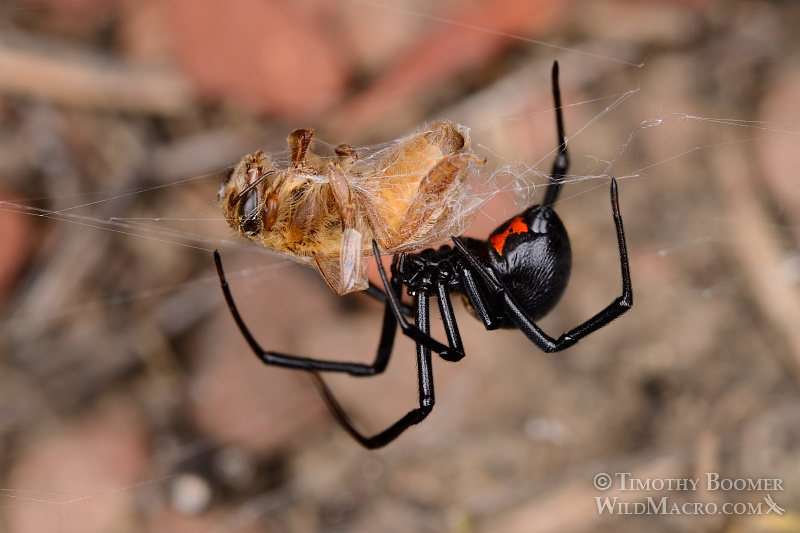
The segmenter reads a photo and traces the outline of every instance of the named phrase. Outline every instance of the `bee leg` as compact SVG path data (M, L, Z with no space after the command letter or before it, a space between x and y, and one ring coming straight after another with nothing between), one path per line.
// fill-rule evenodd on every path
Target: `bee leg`
M311 130L303 128L298 128L291 132L287 139L291 153L291 162L295 168L302 166L304 162L313 137L313 133Z
M424 134L425 140L430 144L439 148L444 156L448 156L462 149L467 142L462 134L455 128L453 124L447 121L438 121L431 125L430 130Z
M353 163L358 160L358 156L354 148L347 144L343 143L337 146L334 150L336 156L336 160L337 164L341 166L343 165L347 166Z
M327 168L328 178L335 201L339 209L343 233L339 259L339 288L338 293L342 294L366 287L368 283L367 276L368 269L364 257L364 237L363 232L358 223L355 209L353 205L350 186L343 170L333 163L328 163Z
M355 229L356 223L356 216L354 207L352 203L352 197L350 185L343 170L333 163L328 163L326 168L328 178L335 201L339 209L341 217L342 231L351 228Z
M425 234L429 231L429 227L439 219L430 220L437 214L441 214L446 206L446 202L449 198L447 192L454 184L470 163L481 165L485 164L485 159L480 158L474 154L466 152L460 152L447 157L435 165L422 180L418 189L409 203L409 208L395 235L391 238L391 245L387 248L392 248L412 242L415 235Z

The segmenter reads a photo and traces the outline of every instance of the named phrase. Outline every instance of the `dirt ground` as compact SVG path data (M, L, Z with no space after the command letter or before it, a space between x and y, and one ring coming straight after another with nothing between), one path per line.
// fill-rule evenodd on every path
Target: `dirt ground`
M9 0L0 4L0 376L0 532L110 532L681 532L770 533L800 531L800 188L796 173L800 165L800 4L794 1L718 0L649 1L573 0L392 1L167 0ZM523 205L539 202L557 143L548 74L558 59L572 166L557 209L573 240L574 268L566 296L540 325L555 337L599 311L620 293L619 264L608 196L609 176L617 177L636 296L633 310L563 353L543 354L518 331L487 332L460 305L456 313L468 355L459 364L434 360L436 407L428 419L382 450L365 451L335 423L306 373L263 366L251 353L225 306L211 255L219 248L241 313L265 349L334 360L371 361L379 337L382 306L362 295L336 297L315 272L257 248L229 230L216 203L220 171L252 150L286 151L285 136L297 126L312 127L320 140L370 146L395 140L431 119L444 118L472 127L472 139L499 191L466 235L483 237ZM375 377L324 376L359 428L376 433L417 404L414 345L400 338L386 374Z

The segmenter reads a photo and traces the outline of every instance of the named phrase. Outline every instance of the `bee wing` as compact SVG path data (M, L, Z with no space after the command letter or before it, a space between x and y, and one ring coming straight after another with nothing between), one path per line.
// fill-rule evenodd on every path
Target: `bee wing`
M360 290L366 289L368 285L368 265L364 258L364 240L362 234L353 228L348 228L343 233L342 243L340 253L340 276L342 288L345 293Z
M364 257L364 253L370 253L365 250L363 242L363 235L355 229L349 228L343 234L342 242L339 255L318 254L314 256L314 262L319 272L333 291L340 295L362 290L368 288L368 264Z

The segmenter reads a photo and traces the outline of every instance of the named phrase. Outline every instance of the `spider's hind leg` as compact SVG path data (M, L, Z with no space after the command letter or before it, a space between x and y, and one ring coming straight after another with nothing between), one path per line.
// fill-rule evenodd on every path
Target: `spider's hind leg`
M558 154L554 162L543 206L552 207L556 201L568 170L569 162L567 151L567 138L565 133L561 98L559 82L559 72L557 60L553 65L551 81L556 115L558 143L559 143Z
M549 353L563 350L575 344L581 339L608 324L629 310L633 304L633 292L626 241L619 207L617 182L612 178L610 188L610 198L617 238L622 282L622 293L603 309L587 320L556 339L546 334L530 317L523 307L518 304L513 295L503 287L499 287L508 318L533 342L542 350ZM485 278L487 282L492 282L485 271L480 271Z

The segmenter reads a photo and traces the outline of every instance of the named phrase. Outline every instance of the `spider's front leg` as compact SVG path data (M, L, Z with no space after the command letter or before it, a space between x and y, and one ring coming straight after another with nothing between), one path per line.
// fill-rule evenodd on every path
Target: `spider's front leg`
M382 331L375 359L372 364L349 362L328 361L290 355L263 349L250 331L240 314L234 300L224 272L220 254L215 249L214 258L221 287L230 312L237 326L253 352L264 364L309 371L327 371L348 373L354 376L371 376L383 372L387 365L393 349L396 329L396 322L393 312L387 308L384 314Z
M265 364L307 371L311 374L326 403L336 419L351 436L366 448L372 449L384 446L391 442L411 426L420 422L431 412L434 402L431 350L421 344L417 345L419 390L419 407L411 410L399 420L385 430L371 437L366 437L356 429L343 409L320 375L320 371L344 372L356 376L372 376L383 372L387 365L393 349L397 326L395 315L388 303L385 308L382 330L375 360L371 365L358 363L327 361L289 355L263 349L246 326L236 306L223 270L220 254L215 250L214 257L223 293L233 318L244 337L257 357ZM424 332L429 331L429 315L427 298L419 297L416 302L415 321ZM396 281L386 287L387 294L395 296L402 289Z

